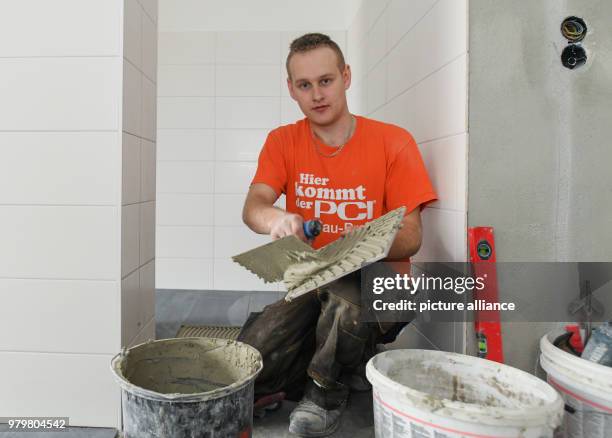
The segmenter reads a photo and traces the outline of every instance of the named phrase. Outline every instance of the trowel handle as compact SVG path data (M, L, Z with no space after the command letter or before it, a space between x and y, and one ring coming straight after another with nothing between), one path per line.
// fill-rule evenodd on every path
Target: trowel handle
M303 223L303 229L305 236L309 239L313 239L321 233L322 229L322 223L317 218L313 220L308 220Z

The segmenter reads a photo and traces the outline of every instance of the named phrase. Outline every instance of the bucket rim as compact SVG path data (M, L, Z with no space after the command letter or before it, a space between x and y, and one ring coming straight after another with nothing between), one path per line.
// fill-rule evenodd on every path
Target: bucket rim
M447 416L467 423L492 426L521 427L530 427L547 426L554 429L562 423L564 402L556 390L546 382L522 370L503 364L475 357L452 352L420 349L396 349L380 353L370 359L366 366L366 375L374 388L380 387L384 390L400 394L413 408L441 416ZM531 381L547 398L542 406L530 406L521 408L486 406L475 403L469 403L436 397L402 384L386 376L374 366L375 360L383 355L400 354L397 352L407 352L435 358L444 358L462 362L466 366L469 362L493 369L500 368ZM441 405L433 408L431 402L432 397Z
M167 394L143 388L128 381L120 370L120 363L126 357L123 351L118 353L111 359L110 368L115 380L123 390L140 397L155 401L176 402L202 402L217 399L240 390L254 381L257 376L263 369L263 361L260 352L253 347L245 343L238 341L214 338L194 337L183 337L181 338L170 338L154 340L150 339L142 343L133 346L127 349L128 352L133 349L156 343L177 343L187 341L197 342L204 340L213 340L227 345L236 344L242 347L245 347L257 355L257 365L255 371L251 373L247 376L229 385L218 388L211 391L187 394L179 393L169 393Z

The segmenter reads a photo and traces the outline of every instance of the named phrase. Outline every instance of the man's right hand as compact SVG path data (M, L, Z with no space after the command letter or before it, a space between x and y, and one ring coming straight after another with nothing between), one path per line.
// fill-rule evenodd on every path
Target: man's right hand
M308 242L303 230L303 219L299 214L287 213L286 214L280 215L274 218L270 223L270 234L273 240L285 237L290 235L294 235L303 241Z

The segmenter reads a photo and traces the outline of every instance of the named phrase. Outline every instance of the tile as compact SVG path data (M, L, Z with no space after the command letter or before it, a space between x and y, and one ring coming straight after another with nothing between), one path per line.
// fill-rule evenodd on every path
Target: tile
M388 82L388 94L389 98L396 96L458 56L467 51L467 8L465 0L440 0L429 12L402 40L389 55ZM417 58L420 62L409 62ZM443 33L439 29L444 29Z
M216 99L216 128L222 129L239 128L251 129L264 128L272 129L278 126L280 118L280 99L276 97L220 97Z
M215 68L215 96L237 96L241 97L250 96L256 96L275 97L280 95L280 73L277 65L221 65L217 64Z
M208 97L158 97L158 128L167 129L179 129L184 128L207 129L214 128L215 124L215 111L214 98Z
M158 226L156 230L156 258L211 258L213 254L213 231L212 227L194 227L184 226L180 227L172 226Z
M141 182L141 139L133 135L124 132L122 135L123 142L122 143L122 205L131 204L136 203L140 201Z
M207 129L203 130L199 129L159 129L157 133L157 156L159 161L173 160L192 161L212 161L215 157L215 130L211 129Z
M280 32L273 32L257 31L253 32L243 31L230 31L216 33L216 64L279 64L281 61L278 49L280 42Z
M156 224L155 217L155 201L143 202L140 206L140 248L139 265L143 265L152 260L155 256L155 230Z
M161 161L157 163L157 193L213 193L214 182L213 173L213 163L209 162L197 162L179 161L175 162L165 161Z
M386 103L386 84L387 64L387 60L383 60L367 74L366 85L367 92L366 99L366 107L368 114Z
M221 290L246 291L274 291L278 289L277 283L265 283L249 271L230 260L224 260L216 259L214 262L214 290Z
M367 113L366 108L366 90L365 81L364 83L352 85L347 92L347 101L348 107L351 113L363 115Z
M304 114L299 107L299 105L292 98L288 97L281 97L281 124L284 125L294 123L305 118Z
M157 125L157 111L156 88L155 84L146 77L142 76L142 92L141 99L142 97L141 109L142 113L141 118L141 137L155 142Z
M0 277L19 278L29 278L92 279L97 280L116 279L119 252L118 243L118 212L116 207L106 206L97 207L79 206L0 206L0 240L4 249L0 254ZM58 257L58 248L62 248L62 257Z
M159 69L158 92L158 96L185 96L189 97L204 96L215 96L215 67L212 65L160 65Z
M123 5L121 1L100 2L95 0L64 0L60 2L50 2L43 0L29 0L3 4L4 13L0 17L0 57L28 57L43 56L50 57L73 56L119 56L121 48L118 36L121 31L121 20Z
M387 38L387 48L392 49L406 33L411 31L415 24L420 21L436 2L436 0L415 0L408 2L404 0L391 0L388 7L386 16Z
M194 226L213 226L213 211L217 206L213 207L213 197L216 195L208 194L159 194L157 201L157 224L163 226L167 225Z
M140 304L139 283L140 270L136 270L121 281L121 347L128 346L131 339L133 339L142 327L139 308Z
M144 139L141 141L140 168L141 166L140 178L140 202L155 200L156 190L156 144Z
M365 48L366 46L366 72L368 72L374 68L383 57L387 54L386 49L386 27L385 18L383 15L370 30L366 39ZM379 3L381 2L378 0L374 1Z
M217 225L214 229L215 249L214 254L214 258L219 259L229 259L233 256L265 244L271 242L270 236L255 233L249 229L244 225L236 227L222 226Z
M120 141L116 132L0 132L0 204L100 204L117 205L120 176L120 162L116 159L120 146Z
M120 325L119 304L120 291L118 281L99 281L0 279L0 300L3 304L0 308L0 349L7 351L28 351L47 352L60 351L78 353L99 353L114 354L119 348L119 329Z
M148 14L142 13L142 71L153 83L157 82L157 48L158 38L157 27L155 23Z
M142 62L142 10L138 0L124 0L124 24L123 29L124 33L123 40L123 56L127 59L139 69L141 68Z
M215 37L214 32L171 32L163 31L159 33L159 42L158 51L159 65L174 64L192 65L203 64L214 64L214 45Z
M269 131L266 129L219 129L215 131L215 160L220 161L257 161L261 150L267 137Z
M421 212L421 216L423 225L422 232L422 245L419 251L413 258L414 261L423 262L450 262L455 261L458 220L457 212L432 208L426 208Z
M0 102L0 130L114 130L118 129L121 78L119 73L121 59L117 57L76 57L72 58L8 58L0 59L0 81L3 85L3 96Z
M243 226L242 215L242 211L246 195L244 194L214 194L214 224L217 226Z
M2 368L0 379L3 395L0 399L0 411L6 416L37 416L41 415L62 417L70 413L70 424L74 426L108 427L119 424L119 416L121 409L120 389L115 382L108 366L114 354L76 354L21 352L0 352L0 361Z
M140 278L139 279L140 286L139 293L139 311L141 314L140 318L146 323L155 317L155 307L156 303L155 286L155 260L152 260L141 267L139 271Z
M262 311L265 306L273 303L279 301L279 294L276 292L257 292L248 294L249 299L248 314Z
M215 193L244 193L248 192L251 181L255 174L257 166L256 163L242 162L215 162Z
M143 101L142 94L143 88L142 84L143 78L141 73L128 61L123 64L123 116L123 131L136 136L141 136L142 112L142 105Z
M348 27L346 35L346 40L347 52L344 56L348 55L347 63L355 62L354 58L355 55L361 53L365 55L365 50L358 50L359 47L363 48L365 43L365 39L367 35L367 19L365 12L366 5L362 4Z
M349 40L348 50L345 56L345 61L351 67L352 83L351 87L363 83L367 70L366 55L368 39L361 39L359 40Z
M155 320L152 318L145 323L144 326L138 333L129 343L129 348L133 347L140 344L144 343L150 340L156 340L156 327Z
M139 267L140 247L140 204L132 204L121 207L122 218L121 239L121 277L123 278Z
M141 4L144 11L152 20L155 23L159 22L158 21L158 11L159 7L158 4L158 0L139 0L140 4Z
M364 14L366 18L366 31L371 32L372 27L381 19L381 14L383 13L389 2L389 0L371 0L369 1L363 2L364 6Z
M246 321L249 302L249 296L237 293L228 293L222 294L211 292L201 292L197 297L189 314L183 323L185 324L200 325L208 324L213 325L241 325Z
M156 277L155 284L158 289L213 289L213 263L212 259L162 258L158 256L156 258Z

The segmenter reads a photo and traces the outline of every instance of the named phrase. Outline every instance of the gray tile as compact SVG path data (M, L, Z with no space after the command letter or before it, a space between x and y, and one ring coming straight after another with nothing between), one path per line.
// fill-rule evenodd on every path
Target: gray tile
M248 293L234 292L217 291L213 292L203 292L198 296L183 323L188 324L201 325L206 324L217 325L241 325L246 321L249 302L249 298Z
M279 296L278 292L259 292L255 293L249 293L249 303L248 314L255 312L260 312L265 306L273 303L279 300Z

